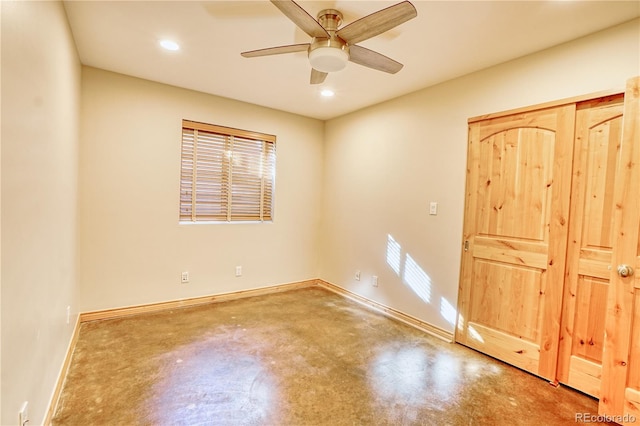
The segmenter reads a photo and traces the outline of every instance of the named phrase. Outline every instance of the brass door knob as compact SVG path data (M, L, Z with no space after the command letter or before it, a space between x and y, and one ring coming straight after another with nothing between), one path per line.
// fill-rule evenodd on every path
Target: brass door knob
M623 277L628 277L632 275L633 275L633 269L630 265L622 264L617 267L617 269L619 276Z

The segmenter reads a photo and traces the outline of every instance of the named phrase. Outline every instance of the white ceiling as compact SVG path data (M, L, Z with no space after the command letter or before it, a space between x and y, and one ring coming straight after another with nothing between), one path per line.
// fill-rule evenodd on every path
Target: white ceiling
M329 75L323 85L309 85L310 67L305 52L247 59L240 56L240 52L275 46L310 42L310 37L297 27L268 1L216 1L202 2L180 1L65 1L65 7L82 64L320 119L328 119L478 70L519 57L640 17L640 1L413 1L418 13L417 17L385 33L358 44L402 62L405 66L398 74L392 75L349 63L346 69ZM344 13L344 25L397 2L393 1L298 1L314 18L321 9L334 8ZM176 40L182 46L178 52L164 51L157 42L166 38ZM319 97L320 88L331 87L337 95L330 99Z

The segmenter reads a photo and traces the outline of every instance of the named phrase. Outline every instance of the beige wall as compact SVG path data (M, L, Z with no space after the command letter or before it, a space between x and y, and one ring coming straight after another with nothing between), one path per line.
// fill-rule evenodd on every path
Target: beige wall
M30 424L41 424L65 356L75 321L75 314L66 324L66 306L77 312L77 252L76 248L77 174L80 85L80 66L62 5L57 2L2 2L2 113L1 198L2 256L1 265L2 297L1 305L2 375L2 416L0 423L4 425L18 424L18 412L23 401L28 400Z
M65 322L65 308L70 305L73 312L110 308L247 289L319 277L451 331L446 303L456 304L459 266L466 153L466 123L467 117L612 88L622 89L626 78L640 73L640 20L558 47L452 81L324 123L299 116L86 67L80 68L61 4L2 1L2 80L1 231L2 424L15 424L21 401L29 400L32 425L41 423L73 328ZM274 134L278 137L275 221L268 224L178 225L180 120L184 118ZM422 301L405 282L429 287L428 302ZM439 201L438 216L428 216L428 201ZM389 235L394 239L401 256L389 255ZM189 270L192 282L180 285L180 271ZM370 277L379 275L379 288L370 286ZM244 276L234 277L236 265L243 265ZM362 270L362 281L352 278L356 270Z
M610 89L623 89L627 78L640 74L640 20L631 22L585 38L454 80L327 122L325 130L325 173L320 277L329 281L452 332L459 274L464 198L467 130L467 118L475 116ZM440 203L437 216L428 215L430 200ZM379 287L371 287L371 275L379 275ZM354 279L355 270L362 270L361 282ZM416 296L422 292L426 301ZM389 245L389 235L395 242Z
M318 242L322 163L323 122L244 103L85 67L82 79L82 109L80 175L80 190L82 311L94 310L192 297L305 280L318 277ZM178 220L181 122L182 118L277 135L277 158L274 223L179 225ZM190 284L180 284L181 271L189 271ZM243 277L236 278L234 268L239 265L243 267Z

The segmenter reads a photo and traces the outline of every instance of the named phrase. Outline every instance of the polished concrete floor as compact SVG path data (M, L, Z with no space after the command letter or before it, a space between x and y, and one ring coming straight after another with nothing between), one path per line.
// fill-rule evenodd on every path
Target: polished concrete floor
M580 393L562 387L554 388L545 381L459 345L447 343L369 310L349 300L320 288L314 287L304 289L190 308L82 324L79 339L53 421L55 425L546 425L575 424L576 413L597 414L597 401Z

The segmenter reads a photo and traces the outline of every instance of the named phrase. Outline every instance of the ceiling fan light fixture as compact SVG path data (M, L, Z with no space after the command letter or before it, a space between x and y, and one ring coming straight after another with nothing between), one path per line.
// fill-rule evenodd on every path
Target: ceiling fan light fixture
M319 47L313 50L309 54L309 60L312 67L318 71L327 73L339 71L345 68L349 59L348 53L342 49L334 47L327 47Z

